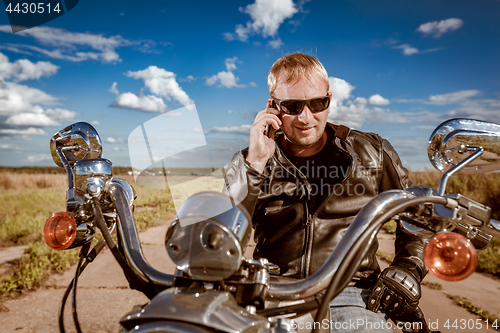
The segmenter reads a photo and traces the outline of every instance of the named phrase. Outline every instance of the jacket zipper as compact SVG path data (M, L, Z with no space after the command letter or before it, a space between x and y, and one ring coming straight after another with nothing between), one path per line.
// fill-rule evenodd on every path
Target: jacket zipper
M307 217L305 232L305 253L303 257L302 264L302 274L303 278L305 278L309 276L312 248L311 250L312 245L313 231L313 222L314 224L313 217L309 214L308 210L307 205L306 203Z
M313 214L312 216L308 210L308 206L306 203L307 219L306 223L305 242L305 253L304 258L302 261L302 270L304 278L309 276L311 258L312 252L313 228L313 224L316 217L319 211L323 208L326 203L334 194L334 192L332 192L324 199ZM335 142L335 144L339 150L343 152L351 161L351 167L348 174L346 176L340 183L342 183L349 178L352 173L354 168L354 164L353 157L346 151ZM337 138L334 139L336 142Z
M349 172L345 177L339 184L343 183L349 178L352 173L354 168L354 163L353 158L348 152L335 142L335 144L339 150L345 154L351 161L351 166L349 170ZM323 208L326 203L334 194L334 192L332 192L325 198L323 200L314 213L313 219L316 217L318 212ZM336 138L335 137L334 141L338 139Z
M303 278L307 277L309 275L309 271L311 251L311 242L313 229L312 224L312 217L309 212L309 208L306 201L305 205L306 215L307 220L306 221L304 240L304 254L301 261L301 274ZM292 163L288 159L285 154L280 151L281 156L296 170L300 176L300 178L288 170L281 162L277 157L276 162L292 176L298 180L302 183L306 192L309 192L310 185L307 179L303 173ZM281 149L277 146L276 146L277 151Z

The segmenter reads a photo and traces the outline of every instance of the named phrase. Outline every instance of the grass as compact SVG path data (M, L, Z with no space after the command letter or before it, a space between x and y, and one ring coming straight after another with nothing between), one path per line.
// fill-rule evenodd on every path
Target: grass
M500 239L494 238L492 242L491 246L484 250L477 252L478 256L478 271L485 272L496 276L500 276Z
M397 223L393 220L391 220L387 222L382 226L382 229L386 231L387 233L391 234L395 234L397 227Z
M16 245L28 245L24 256L9 263L0 265L0 299L7 297L15 297L26 291L35 289L43 284L44 280L51 274L55 272L61 272L66 268L78 261L78 249L59 251L52 250L45 245L42 233L45 221L54 212L66 210L65 204L67 184L67 178L65 174L37 174L33 169L30 173L0 172L0 247L4 247ZM170 193L166 190L149 190L135 187L139 199L134 202L136 223L138 230L142 230L150 226L160 225L173 217L175 212ZM125 175L118 178L124 178L135 186L132 176Z
M66 268L70 267L74 263L78 261L78 249L74 249L65 251L55 251L50 249L43 242L35 242L30 244L26 250L24 256L13 261L10 268L3 268L7 269L7 273L0 275L0 295L2 298L9 297L15 297L28 290L32 290L40 286L46 278L55 272L61 272Z
M466 309L471 313L477 315L483 319L484 320L489 322L490 324L495 322L500 323L500 318L499 318L488 313L490 312L483 310L477 306L467 300L466 299L459 296L447 295L447 297L451 299L455 304L462 307ZM500 330L500 328L495 328L496 330Z
M382 251L378 250L377 250L376 254L380 259L385 261L390 264L394 261L394 256L392 256Z
M421 284L431 289L438 290L442 290L443 288L441 284L433 282L425 281L424 280Z

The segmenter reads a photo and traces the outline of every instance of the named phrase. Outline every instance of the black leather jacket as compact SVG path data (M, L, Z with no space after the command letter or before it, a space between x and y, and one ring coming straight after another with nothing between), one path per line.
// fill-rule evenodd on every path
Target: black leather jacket
M285 170L293 166L277 144L273 157L269 160L264 173L260 173L245 162L248 148L235 154L225 170L226 183L225 192L243 205L253 217L256 246L254 258L264 257L281 267L281 275L297 278L307 277L319 269L337 245L356 215L365 204L380 192L392 189L405 189L411 186L407 170L403 167L397 154L388 142L375 134L351 130L328 123L335 134L333 138L335 146L350 158L351 164L348 174L339 185L338 191L332 193L313 211L308 207L305 192L311 190L311 185L302 173L296 172L299 176L293 176ZM423 249L425 244L422 239L403 233L398 229L396 243L396 255L394 263L401 263L412 266L422 278L427 272L423 260ZM375 255L378 246L377 242L372 247L355 276L355 280L372 281L380 271ZM274 140L278 140L281 133L277 133Z

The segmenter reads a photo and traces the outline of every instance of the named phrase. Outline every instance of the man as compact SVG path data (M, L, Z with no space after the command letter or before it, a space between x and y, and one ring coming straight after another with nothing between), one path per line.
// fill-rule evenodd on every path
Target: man
M226 191L237 196L243 193L242 204L253 217L256 245L254 258L266 258L280 267L280 275L295 278L306 278L318 270L330 255L361 208L380 192L392 189L405 189L411 185L407 172L390 144L375 134L351 130L344 126L327 123L332 94L329 90L328 75L321 63L314 57L300 53L294 53L278 59L269 71L268 82L270 93L266 108L258 113L250 132L249 147L235 155L226 169ZM372 247L348 288L329 304L332 322L348 323L361 320L374 323L387 322L383 311L394 316L404 316L416 309L420 295L420 282L427 272L423 260L423 241L416 237L398 232L396 243L396 256L393 264L378 277L380 269L375 256L378 244ZM377 330L368 325L356 328L356 332L392 332L388 329ZM403 276L414 286L410 291L395 279ZM266 125L270 125L276 134L265 135Z

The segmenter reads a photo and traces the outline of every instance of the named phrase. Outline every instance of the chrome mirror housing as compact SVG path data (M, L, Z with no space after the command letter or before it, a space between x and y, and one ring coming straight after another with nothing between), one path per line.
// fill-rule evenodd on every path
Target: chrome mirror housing
M500 125L494 123L471 119L458 118L448 120L439 125L433 132L429 140L428 147L428 154L430 161L436 169L442 172L446 172L459 166L461 173L468 174L482 173L500 170Z
M64 165L57 151L58 148L62 148L63 152L68 164L71 165L80 160L87 159L96 159L101 157L102 153L102 147L101 140L97 132L93 126L84 122L78 122L73 124L72 124L54 134L50 141L50 147L52 158L57 165L63 167Z

